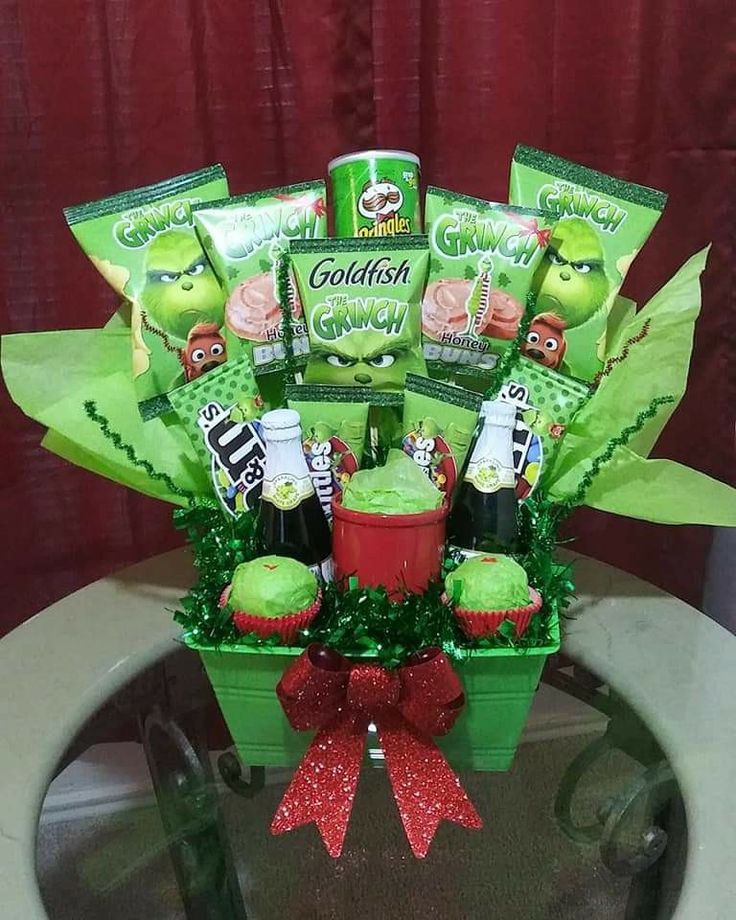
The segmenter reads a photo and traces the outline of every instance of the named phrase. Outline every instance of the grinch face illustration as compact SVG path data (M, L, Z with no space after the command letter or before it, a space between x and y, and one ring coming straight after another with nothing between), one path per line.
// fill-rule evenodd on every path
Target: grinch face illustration
M533 288L537 294L537 308L540 312L556 314L568 328L579 326L594 315L603 306L610 289L610 284L604 269L604 254L600 239L591 225L581 218L562 219L557 225L542 262L534 275Z
M381 179L377 182L367 181L363 187L357 206L359 213L365 218L380 223L386 220L401 209L403 202L403 194L398 186L386 179Z
M305 376L305 383L329 384L353 386L365 386L378 390L394 390L403 388L407 372L425 373L423 359L405 343L380 335L369 335L359 333L346 336L340 341L340 349L328 349L321 343L316 343L312 346Z
M147 315L165 332L185 341L191 329L198 323L213 323L221 328L224 317L224 297L218 281L197 239L190 234L182 231L169 231L158 236L151 244L147 251L145 263L145 284L140 295L140 302Z

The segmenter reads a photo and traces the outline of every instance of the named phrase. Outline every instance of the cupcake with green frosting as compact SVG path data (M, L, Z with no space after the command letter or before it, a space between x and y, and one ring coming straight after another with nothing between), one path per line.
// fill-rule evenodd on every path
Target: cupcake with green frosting
M527 629L533 615L541 608L542 600L537 591L529 586L527 575L522 566L509 556L501 554L480 554L465 560L445 578L446 593L453 606L461 627L469 638L483 638L494 634L505 620L511 620L516 626L517 636L521 636Z
M244 634L253 632L264 639L277 634L284 644L294 642L298 630L306 628L314 618L320 607L321 595L316 578L307 566L291 558L273 555L268 555L238 565L233 575L232 581L223 594L221 604L229 604L233 612L233 621L238 631Z

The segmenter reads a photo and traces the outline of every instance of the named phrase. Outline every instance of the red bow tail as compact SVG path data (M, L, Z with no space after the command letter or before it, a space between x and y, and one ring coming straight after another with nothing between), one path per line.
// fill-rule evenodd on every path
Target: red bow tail
M350 719L340 719L328 728L321 730L312 741L279 805L271 825L272 834L281 834L314 821L330 856L337 858L341 854L359 778L365 741L365 732L356 733Z
M276 835L314 821L331 857L341 853L358 782L368 724L375 721L399 813L414 856L425 857L440 822L447 819L469 828L480 828L483 823L452 770L430 736L450 731L464 703L462 686L445 655L437 649L424 650L415 664L391 672L373 664L352 664L339 655L314 644L285 673L276 691L291 725L297 730L319 729L285 793L270 827Z
M405 833L415 857L425 858L441 820L448 820L468 828L478 829L482 827L481 819L465 792L458 777L432 739L418 731L399 716L392 713L380 720L378 731L393 792Z

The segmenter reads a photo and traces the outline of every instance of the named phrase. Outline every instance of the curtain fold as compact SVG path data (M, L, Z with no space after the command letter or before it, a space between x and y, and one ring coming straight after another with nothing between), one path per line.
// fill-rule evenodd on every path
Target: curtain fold
M735 122L728 52L730 5L714 0L706 8L679 0L515 2L499 0L316 0L304 5L281 0L56 0L0 0L2 21L0 139L2 332L102 325L116 307L114 297L75 244L63 221L61 207L222 161L236 193L323 175L330 157L365 146L406 147L422 156L425 181L496 200L506 197L509 161L516 142L521 141L671 193L667 211L627 280L624 293L643 303L694 250L713 240L688 394L654 450L726 481L733 480L734 337ZM177 544L167 509L80 471L39 450L39 428L20 416L3 390L0 399L4 477L0 486L2 631L95 577ZM665 528L583 512L574 523L580 549L630 570L697 604L711 534L705 528Z

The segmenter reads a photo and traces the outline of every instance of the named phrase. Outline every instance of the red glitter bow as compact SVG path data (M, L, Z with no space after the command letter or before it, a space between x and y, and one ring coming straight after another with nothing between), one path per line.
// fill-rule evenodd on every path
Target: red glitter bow
M483 824L457 777L430 736L447 734L465 704L462 685L445 654L435 647L422 651L406 666L392 672L374 664L352 663L332 650L313 643L283 675L276 692L290 723L295 730L318 730L281 801L270 828L275 835L314 821L330 855L337 858L341 853L359 777L368 724L375 723L402 824L415 857L424 857L443 818L470 828L480 828Z

